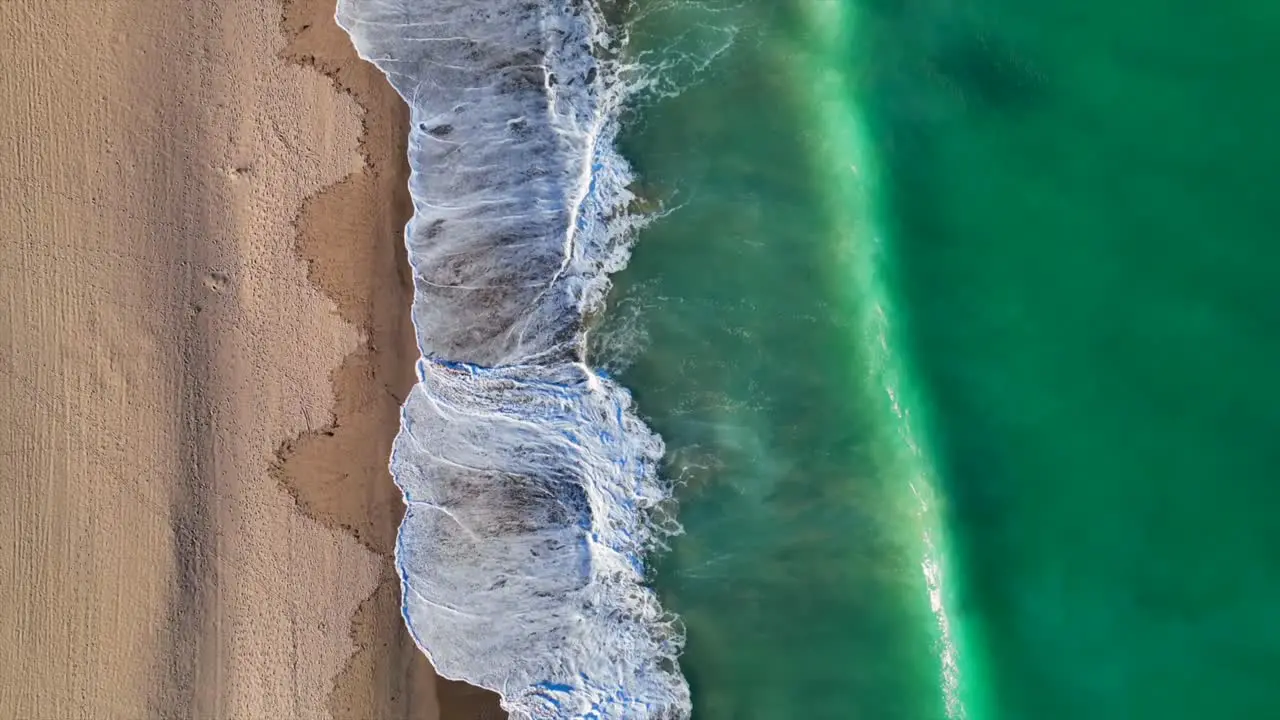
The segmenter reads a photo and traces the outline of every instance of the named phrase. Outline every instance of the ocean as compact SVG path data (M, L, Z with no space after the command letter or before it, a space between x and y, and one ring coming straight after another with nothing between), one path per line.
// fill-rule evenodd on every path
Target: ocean
M1280 358L1275 282L1280 103L1268 88L1280 51L1280 12L1256 1L1222 5L912 0L497 1L341 0L337 19L411 106L414 217L405 234L416 285L414 320L423 357L390 465L409 506L398 547L406 623L441 674L496 690L513 718L1098 719L1280 716L1271 681L1280 666L1280 628L1270 600L1280 592L1274 443L1280 387L1269 371Z

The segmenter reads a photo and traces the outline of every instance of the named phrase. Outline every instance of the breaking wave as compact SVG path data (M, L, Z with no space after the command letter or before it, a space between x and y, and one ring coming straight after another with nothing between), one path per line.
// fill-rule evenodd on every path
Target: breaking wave
M663 442L636 417L628 391L585 364L585 320L602 308L611 273L625 265L639 217L628 212L630 169L613 148L621 102L638 86L594 5L580 0L339 0L337 18L362 56L380 68L412 109L409 154L414 215L405 232L415 285L412 315L421 354L417 384L405 402L390 467L408 505L397 548L406 625L441 675L495 690L513 718L688 718L690 693L676 661L684 639L680 628L644 584L643 556L678 527L664 512L671 490L658 474Z

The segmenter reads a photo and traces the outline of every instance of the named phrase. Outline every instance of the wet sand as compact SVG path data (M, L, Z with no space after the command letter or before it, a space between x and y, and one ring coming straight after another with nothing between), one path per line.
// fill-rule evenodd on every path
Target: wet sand
M405 109L377 73L357 59L332 19L333 0L297 0L286 7L250 0L188 2L11 0L0 4L0 92L0 341L0 493L0 644L9 651L0 667L0 716L36 720L174 718L482 719L500 717L492 695L436 678L402 627L391 553L402 506L385 464L416 354L407 315L410 287L399 234L409 211L404 172Z

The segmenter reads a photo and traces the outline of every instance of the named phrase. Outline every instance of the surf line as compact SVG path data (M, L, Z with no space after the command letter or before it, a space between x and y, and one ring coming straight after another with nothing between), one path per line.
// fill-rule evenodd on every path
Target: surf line
M584 318L602 309L610 273L624 267L639 219L629 214L631 170L614 148L620 104L630 88L618 79L623 68L604 58L614 41L596 6L586 0L472 2L468 0L339 0L337 18L363 57L381 69L412 111L409 157L414 214L405 231L415 287L412 317L421 352L417 383L404 403L390 467L407 505L395 553L402 584L402 614L415 641L441 675L494 690L515 719L689 718L689 689L677 663L684 635L644 582L643 557L678 527L659 513L671 490L658 473L663 441L639 419L627 390L586 365Z
M850 301L862 314L859 330L869 347L870 377L875 386L866 389L884 398L898 444L891 472L906 474L906 488L914 498L916 529L924 587L934 620L942 699L948 720L967 720L969 712L962 694L957 632L947 606L946 554L934 487L932 465L913 428L911 406L903 380L901 361L893 350L889 298L881 273L886 249L877 230L872 199L876 191L877 173L864 128L852 99L855 89L842 72L857 41L852 3L828 0L798 0L805 21L806 48L797 51L799 87L810 91L809 104L822 131L814 136L822 139L812 153L826 174L830 211L837 231L850 247L842 252L853 286L865 294Z

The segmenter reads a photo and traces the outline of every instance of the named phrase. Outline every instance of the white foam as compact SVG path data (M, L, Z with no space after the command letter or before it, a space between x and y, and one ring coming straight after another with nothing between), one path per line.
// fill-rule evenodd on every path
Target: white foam
M411 108L410 186L415 212L405 232L415 283L413 317L421 353L419 381L406 401L390 467L408 506L397 548L406 623L441 675L496 690L513 718L688 718L689 691L676 663L683 635L644 583L643 556L677 527L661 511L671 492L656 473L663 442L636 417L627 391L584 365L584 317L601 309L610 273L624 266L638 220L628 215L630 170L613 148L619 105L630 88L594 6L578 0L340 0L337 17L362 55L382 69Z

